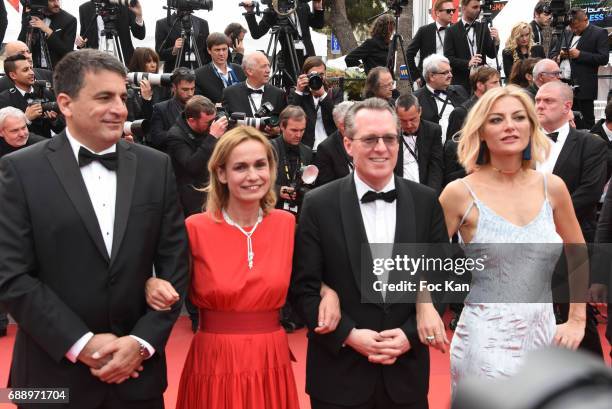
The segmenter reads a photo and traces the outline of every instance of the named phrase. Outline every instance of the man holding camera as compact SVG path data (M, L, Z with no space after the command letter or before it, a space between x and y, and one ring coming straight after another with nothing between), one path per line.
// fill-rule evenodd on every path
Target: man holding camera
M76 43L77 48L88 48L99 49L107 39L105 32L105 20L110 20L117 31L122 52L123 64L128 65L131 59L134 49L130 33L136 38L140 40L145 40L146 32L142 11L142 7L138 0L133 0L129 2L129 7L124 4L109 4L109 0L92 0L80 5L79 10L80 34L77 38ZM105 4L98 13L96 9L96 3Z
M76 36L77 25L77 21L75 17L60 8L60 0L48 0L45 7L45 0L29 0L24 7L24 11L22 19L22 28L17 40L25 42L29 33L33 33L38 29L39 36L33 35L34 40L28 44L32 52L33 56L34 66L38 68L44 68L52 70L65 55L73 50Z
M544 28L550 25L552 19L552 15L548 1L539 1L534 8L533 19L530 24L532 31L533 42L543 46L544 39L542 31Z
M32 67L24 55L18 54L7 58L4 62L4 69L7 76L9 76L14 83L14 87L0 93L0 108L11 106L19 109L24 112L27 118L31 123L29 126L30 131L47 138L51 137L51 129L56 133L62 132L65 123L61 119L56 111L47 109L43 106L43 102L54 102L55 98L52 92L41 84L37 88L36 93L34 86L35 85L34 74Z
M32 55L27 45L21 41L12 41L5 44L2 55L0 57L1 61L13 55L21 54L25 56L30 65L33 65ZM33 68L36 80L45 80L52 84L52 71L40 68ZM15 85L8 75L0 76L0 92L7 90Z
M171 157L176 178L179 196L185 217L201 212L206 198L205 193L197 189L203 188L208 182L209 176L207 165L217 141L226 131L228 124L227 118L223 116L216 120L216 112L215 105L207 98L197 94L187 102L183 113L167 133L167 153Z

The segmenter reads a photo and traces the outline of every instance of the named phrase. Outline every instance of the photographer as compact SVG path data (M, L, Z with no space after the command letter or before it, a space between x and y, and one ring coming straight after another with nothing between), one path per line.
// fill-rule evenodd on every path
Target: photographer
M161 85L152 85L148 79L143 79L137 84L128 85L128 98L127 102L128 112L128 121L140 119L146 119L150 120L152 116L153 106L158 103L167 100L171 97L169 87ZM137 47L134 51L128 67L129 73L138 73L157 74L159 65L159 57L153 49L145 47Z
M312 0L313 8L312 12L308 1L300 0L294 0L297 5L294 13L288 16L291 21L297 30L297 34L294 38L294 45L297 53L299 66L303 65L304 59L310 56L316 56L311 37L310 28L317 29L322 29L324 25L324 12L322 0ZM265 35L270 29L279 23L279 17L275 10L271 7L265 11L258 24L256 20L254 10L254 2L251 0L246 0L241 3L246 11L245 16L251 36L255 39L258 39ZM286 63L290 60L288 53L288 45L281 42L283 60L286 62L285 69L291 70L290 64ZM297 77L297 73L289 72L293 79ZM271 4L272 0L268 0L267 4Z
M544 39L542 31L545 27L549 26L552 20L552 15L549 4L545 1L539 1L534 8L533 19L530 24L532 30L533 42L540 45L544 46Z
M28 0L24 6L22 20L22 28L17 40L26 42L33 55L34 67L39 68L53 69L62 58L68 53L73 50L76 36L77 25L77 21L75 17L60 8L60 0L48 0L46 7L42 8L34 7L36 3L41 3L41 0ZM33 33L31 44L26 41L29 33ZM51 61L47 61L46 49L48 49L48 56Z
M306 128L306 115L302 108L296 106L288 105L281 113L279 118L281 131L281 135L271 141L273 147L276 153L278 161L278 167L275 187L278 199L276 204L276 208L285 210L293 213L297 215L300 209L299 208L305 192L296 189L300 182L302 168L312 163L312 152L310 148L301 142L303 136Z
M77 48L89 48L98 49L100 43L105 41L105 36L102 34L105 29L105 19L109 19L113 24L117 31L123 54L124 62L126 65L130 62L134 49L130 33L136 38L140 40L144 40L146 35L146 31L142 13L142 7L138 0L130 2L130 7L114 4L110 5L102 0L92 0L80 5L79 10L80 34L77 38L76 42ZM96 3L104 3L101 14L98 14L96 10Z
M584 125L590 129L594 124L594 101L597 97L597 88L598 82L597 75L599 66L607 64L609 59L609 47L606 30L589 23L588 17L583 9L575 7L568 12L569 24L569 29L562 33L558 42L552 46L551 58L556 59L559 64L564 79L569 80L574 87L574 94L573 109L582 112L584 119Z
M209 27L207 21L201 18L188 14L182 17L178 16L175 10L168 19L168 17L160 19L156 22L155 37L155 48L164 64L163 69L164 73L171 73L175 68L177 58L183 51L184 41L182 37L183 25L186 22L190 24L195 43L190 44L199 55L203 64L207 63L211 60L206 49L206 40L209 34ZM184 62L181 66L185 66L196 69L195 61L190 61L188 65Z
M302 69L302 73L298 78L297 88L291 92L288 98L288 104L299 106L306 112L307 124L303 139L303 143L311 148L316 152L318 145L330 135L336 131L336 127L334 121L332 113L335 106L343 101L343 94L341 90L337 88L330 88L326 80L326 65L320 57L308 57L305 62Z
M29 131L44 137L48 138L52 137L51 130L58 134L64 129L65 125L58 113L52 110L44 110L40 100L47 102L55 102L55 96L50 90L45 88L36 92L34 88L34 71L24 55L18 54L7 58L4 62L4 69L7 76L9 76L14 83L14 87L0 93L0 108L11 106L23 111L30 122Z
M18 41L12 41L5 44L2 55L0 55L0 60L4 60L9 57L14 55L21 54L25 56L30 65L33 65L32 55L28 47L24 42ZM53 74L52 71L40 68L33 68L35 76L35 80L44 80L50 83L54 80L52 78ZM8 75L0 76L0 92L7 90L15 85Z
M230 42L228 45L230 48L230 52L228 56L228 63L233 63L241 66L244 53L244 38L247 32L247 31L241 24L237 23L231 23L224 29L224 34L229 38Z
M5 155L34 144L46 140L43 137L29 132L27 125L28 119L22 111L13 107L5 107L0 110L0 158ZM0 337L2 334L2 329L7 327L2 325L2 314L0 314Z

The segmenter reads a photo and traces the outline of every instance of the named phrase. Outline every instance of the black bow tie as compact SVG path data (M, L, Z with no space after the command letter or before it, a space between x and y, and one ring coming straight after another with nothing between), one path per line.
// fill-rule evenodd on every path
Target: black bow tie
M35 99L35 95L34 93L30 93L28 92L24 94L24 99L27 100Z
M93 161L97 161L104 166L108 170L116 171L118 166L117 159L117 153L115 152L110 153L101 155L96 154L88 150L83 147L80 147L78 155L78 159L79 167L85 166L93 162Z
M433 91L434 95L438 96L442 94L446 94L446 91L444 90L435 90Z
M379 192L369 191L363 195L361 199L361 203L367 203L372 202L378 200L383 200L389 203L393 202L397 197L397 193L395 189L385 192Z
M552 141L556 143L558 138L559 132L552 132L554 133L550 133L546 134L548 138L552 140Z
M264 91L260 89L254 90L256 89L250 89L249 87L248 91L249 89L249 94L263 94L264 92Z
M438 30L438 32L440 32L446 30L447 27L440 27Z

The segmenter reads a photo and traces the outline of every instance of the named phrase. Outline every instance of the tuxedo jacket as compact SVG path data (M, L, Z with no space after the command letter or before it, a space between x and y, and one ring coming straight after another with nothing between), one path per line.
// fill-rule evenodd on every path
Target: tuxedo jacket
M171 73L174 69L176 61L176 56L171 54L176 40L181 37L181 22L176 23L176 14L172 14L169 19L168 17L157 20L155 32L155 49L164 63L164 73ZM206 41L209 34L209 27L207 21L201 18L190 15L195 43L191 45L197 49L203 65L208 63L211 59L206 46Z
M253 117L254 113L249 100L249 90L245 82L241 82L241 83L233 85L224 89L222 103L227 113L230 114L236 112L243 112L249 117ZM278 115L287 105L287 98L284 90L269 84L265 84L264 91L262 98L262 103L269 102L273 105L274 109L273 114Z
M343 142L343 138L337 130L318 145L317 153L314 159L314 164L319 168L319 173L316 182L317 186L321 186L332 181L343 177L349 174L352 168L352 159L345 150Z
M40 117L32 121L28 126L29 131L50 139L52 130L57 133L61 132L65 128L65 123L62 116L58 114L58 118L53 122L42 117ZM0 108L11 106L19 109L24 112L27 108L28 104L28 100L14 87L0 93ZM50 90L45 90L44 93L45 97L52 101L56 101L54 95Z
M53 72L49 70L40 68L33 68L36 80L44 80L48 82L53 83ZM14 83L7 75L3 75L5 76L0 77L0 93L10 88L14 87Z
M607 153L606 157L607 167L606 180L609 180L612 175L612 142L608 138L603 128L605 126L605 118L602 118L595 124L593 128L591 128L590 132L602 138L607 146Z
M570 193L574 209L585 239L588 243L593 241L597 220L596 216L597 206L601 197L606 180L607 166L606 162L607 148L605 143L601 138L584 131L570 129L569 133L552 172L563 179Z
M6 8L4 2L0 2L0 44L4 42L3 41L8 24L7 13Z
M75 17L62 9L56 14L49 16L51 22L49 26L53 33L45 40L48 47L52 66L54 68L57 64L65 55L74 50L74 46L76 38L77 26L77 21ZM22 19L22 28L18 38L19 41L26 42L26 36L29 29L29 20ZM30 46L34 61L38 61L40 57L41 51L41 46L37 43Z
M373 275L361 277L362 248L368 241L360 210L353 173L315 189L306 194L297 230L294 263L290 291L295 308L302 314L309 329L307 361L306 390L311 397L334 405L355 406L363 403L374 394L377 379L381 377L390 398L399 405L426 399L429 381L429 350L418 339L414 304L389 302L383 304L381 294L372 291ZM397 194L395 243L449 243L441 207L433 190L425 186L394 176ZM393 365L371 364L367 358L343 344L353 328L368 329L379 331L396 328L402 329L410 341L411 349L399 357ZM318 307L321 299L319 293L322 281L337 292L342 308L342 315L336 330L330 334L320 335L313 332L318 324ZM391 274L389 283L399 278ZM370 252L363 256L371 262Z
M10 145L6 142L4 138L0 138L0 158L8 154L27 147L39 142L41 142L48 139L41 136L31 133L30 132L25 145L17 148Z
M199 68L195 71L196 79L196 93L206 97L216 104L222 102L223 91L225 87L223 80L218 76L212 62L211 62ZM238 82L242 82L246 80L246 76L243 70L238 64L228 63L236 75Z
M607 64L609 60L609 46L608 35L606 30L593 24L589 24L582 34L576 46L580 53L579 57L575 59L570 59L571 73L571 78L574 85L580 86L575 92L575 98L580 99L593 100L597 99L598 85L598 80L597 76L599 67ZM569 31L565 31L556 44L551 45L550 57L554 58L559 55L561 47L568 47L573 43L573 34Z
M302 107L306 114L307 124L302 140L303 143L311 148L314 146L315 138L315 129L317 118L317 108L315 108L314 101L310 94L299 95L293 89L288 97L288 104ZM338 88L332 88L327 91L325 99L319 101L319 107L321 110L323 125L328 136L337 130L332 113L335 106L343 101L343 92Z
M175 182L169 157L149 148L121 140L117 144L118 163L116 205L112 250L108 255L99 225L76 159L66 135L62 133L56 137L3 157L0 161L0 270L0 305L14 317L19 326L14 346L9 383L10 387L69 387L71 403L65 407L84 409L99 407L110 389L122 400L143 400L161 397L166 387L165 345L181 307L179 301L169 312L159 313L147 307L143 291L154 266L158 276L171 282L182 298L186 289L188 269L188 249L183 217L178 206ZM69 362L64 355L89 330L95 334L112 333L118 336L135 335L155 347L155 354L143 362L144 369L137 378L119 385L109 385L92 376L86 364Z
M165 152L167 147L166 142L166 136L167 132L176 122L180 117L184 109L175 97L161 102L154 105L151 117L150 139L150 145L155 148Z
M406 51L407 63L410 71L412 82L422 77L422 64L425 58L430 55L436 53L437 29L436 21L434 22L420 27L414 37L407 46ZM417 67L415 60L417 53L419 53L419 63ZM448 30L449 26L445 29Z
M302 34L302 40L304 44L306 57L316 55L310 32L310 28L318 29L322 29L324 25L324 10L318 10L312 11L309 3L298 2L298 6L296 11ZM278 24L276 13L264 13L258 24L254 13L244 13L249 31L253 39L258 39L267 34L270 28ZM281 47L285 46L281 42Z
M136 23L136 16L127 6L120 6L117 18L117 29L119 38L125 61L125 65L129 65L134 51L131 35L140 40L145 40L146 32L144 22L142 26ZM98 49L99 43L98 28L94 3L90 1L82 4L79 8L80 36L87 39L86 48Z
M425 120L421 120L419 128L416 134L417 159L420 183L430 187L438 193L441 191L443 179L443 152L441 135L442 131L440 125ZM398 151L398 158L395 170L396 175L403 177L404 149L404 144L400 141L400 148Z
M438 123L441 118L436 101L436 97L431 93L427 87L422 87L414 92L414 94L418 99L422 109L421 119L436 123ZM445 93L449 99L449 102L444 110L452 110L468 99L468 95L462 87L450 85Z
M449 59L452 70L453 78L453 84L462 85L466 90L470 90L469 79L470 69L468 65L471 57L467 34L463 21L461 19L446 30L444 42L444 55ZM484 28L484 44L481 40L483 34L481 32L481 22L474 22L474 28L476 31L476 42L477 52L483 56L483 63L484 65L485 55L491 58L495 58L497 51L494 41L491 37L488 27ZM481 42L484 46L481 50Z

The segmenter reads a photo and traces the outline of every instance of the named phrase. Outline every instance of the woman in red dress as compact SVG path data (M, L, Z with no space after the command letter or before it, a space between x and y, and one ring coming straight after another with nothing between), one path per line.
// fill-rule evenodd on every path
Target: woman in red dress
M276 172L276 164L271 145L263 135L253 128L239 127L225 134L218 142L208 165L210 176L206 212L189 217L186 221L192 259L191 301L200 309L200 329L194 337L183 370L176 409L215 408L298 409L298 397L293 374L287 337L279 322L279 310L285 302L292 267L295 221L293 214L274 208L276 197L273 189ZM339 318L338 296L331 290L324 288L322 294L320 326L316 332L326 333L334 330ZM163 309L176 300L170 285L162 280L152 279L147 286L147 298L152 308Z

